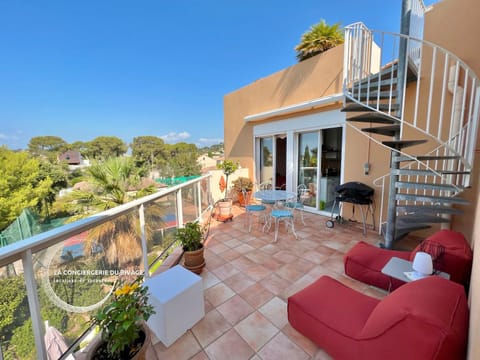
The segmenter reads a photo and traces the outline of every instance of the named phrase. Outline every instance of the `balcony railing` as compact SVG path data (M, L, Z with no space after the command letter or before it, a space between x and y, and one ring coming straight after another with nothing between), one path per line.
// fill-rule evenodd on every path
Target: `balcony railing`
M47 359L47 350L45 344L45 322L60 329L69 347L67 354L77 349L81 339L90 327L90 316L108 299L114 283L119 276L136 276L140 274L149 277L175 243L173 234L176 228L188 221L199 220L209 205L209 175L206 175L117 207L55 229L9 245L0 249L0 279L3 294L8 297L10 308L1 303L0 326L0 359L22 359L26 358ZM135 231L125 232L127 222L133 223Z

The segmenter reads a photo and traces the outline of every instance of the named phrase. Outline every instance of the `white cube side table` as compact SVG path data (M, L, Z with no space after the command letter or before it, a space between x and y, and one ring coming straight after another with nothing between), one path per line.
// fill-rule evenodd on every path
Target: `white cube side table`
M154 306L156 313L151 316L147 323L156 336L164 345L168 347L201 319L205 316L204 307L203 285L202 278L179 265L176 265L170 269L146 280L143 286L148 286L150 304Z

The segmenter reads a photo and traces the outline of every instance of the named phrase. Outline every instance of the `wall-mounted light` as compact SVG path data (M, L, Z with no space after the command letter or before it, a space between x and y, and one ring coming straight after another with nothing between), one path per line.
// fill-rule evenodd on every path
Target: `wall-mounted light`
M370 168L370 164L369 162L365 162L363 168L364 166L364 174L367 175L369 174Z

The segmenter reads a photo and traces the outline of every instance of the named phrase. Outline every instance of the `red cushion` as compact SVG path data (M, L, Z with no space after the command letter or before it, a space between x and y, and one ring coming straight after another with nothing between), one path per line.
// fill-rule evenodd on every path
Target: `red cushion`
M390 277L381 273L382 269L390 259L393 256L408 260L410 256L410 252L405 251L391 250L380 248L361 241L348 251L344 258L344 263L345 273L351 277L365 283L387 290L393 290L404 284L404 282Z
M435 268L438 270L443 271L449 274L451 280L467 286L469 282L473 257L472 251L463 234L450 230L440 230L435 233L426 239L414 249L409 259L412 262L417 251L425 251L431 253L429 250L434 248L439 245L444 248L444 254L435 263Z
M468 330L468 307L465 293L462 286L439 277L433 276L404 285L380 301L359 293L328 277L324 276L288 299L288 318L291 325L301 333L316 343L336 359L410 359L465 359Z

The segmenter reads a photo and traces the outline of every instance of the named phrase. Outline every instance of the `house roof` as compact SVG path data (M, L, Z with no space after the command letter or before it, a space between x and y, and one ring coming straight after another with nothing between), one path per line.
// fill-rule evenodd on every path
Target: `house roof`
M75 150L69 150L58 156L59 161L65 161L70 165L77 165L81 163L81 159L82 159L80 152L79 152Z

